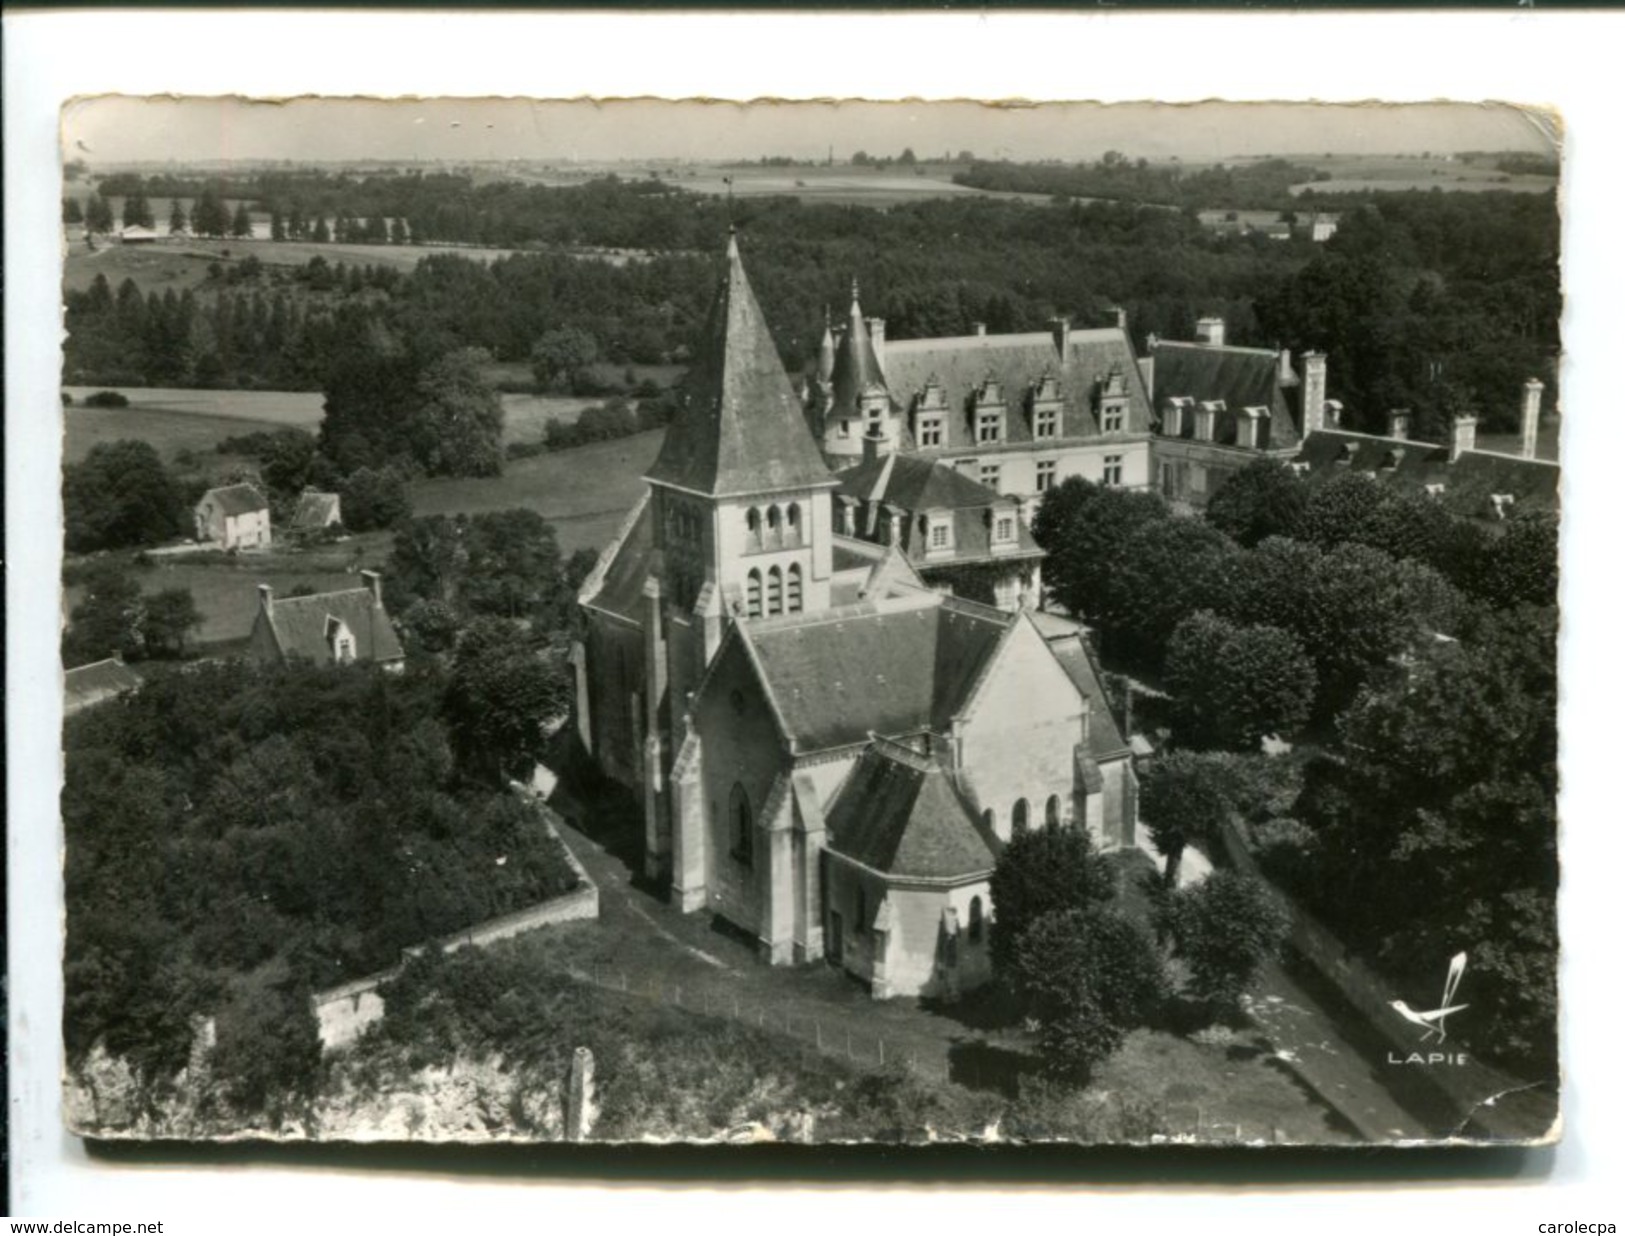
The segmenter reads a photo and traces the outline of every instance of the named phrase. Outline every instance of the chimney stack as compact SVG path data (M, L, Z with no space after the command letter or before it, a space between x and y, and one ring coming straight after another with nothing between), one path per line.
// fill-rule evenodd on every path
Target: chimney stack
M1302 392L1302 428L1304 436L1325 429L1325 409L1327 378L1327 363L1324 354L1309 350L1303 357L1304 370Z
M1453 437L1449 461L1456 462L1464 453L1474 451L1476 447L1476 433L1477 417L1471 414L1463 414L1455 417Z
M1410 409L1395 409L1390 411L1388 421L1388 436L1393 439L1408 440L1411 415Z
M1071 326L1070 317L1061 316L1054 319L1054 326L1053 335L1060 359L1063 367L1067 361L1070 348L1070 336Z
M1116 328L1119 330L1127 330L1128 322L1126 309L1121 306L1112 306L1109 311L1113 316Z
M981 321L977 321L972 323L974 336L983 337L986 335L986 323Z
M1225 346L1225 323L1223 317L1213 316L1200 318L1196 325L1196 335L1198 343L1216 347Z
M890 454L890 442L882 432L876 427L865 434L862 440L862 461L864 465L872 464L886 455Z
M258 588L260 610L269 616L273 607L274 601L273 589L270 585L260 584Z
M1289 384L1295 380L1295 375L1292 365L1292 358L1290 349L1280 348L1278 352L1278 383L1285 385Z
M1538 379L1530 378L1525 382L1522 409L1520 455L1526 459L1534 459L1536 454L1542 396L1545 385Z
M373 570L363 570L360 574L371 592L374 605L382 606L381 574Z

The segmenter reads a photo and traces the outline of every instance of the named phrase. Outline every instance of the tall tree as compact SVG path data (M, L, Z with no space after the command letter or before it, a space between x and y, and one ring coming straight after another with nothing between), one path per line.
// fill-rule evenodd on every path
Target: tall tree
M545 726L568 713L572 681L567 659L561 650L539 646L530 634L500 619L478 618L463 631L453 655L451 680L446 697L446 708L461 766L471 775L500 785L512 777L527 777L544 750Z
M503 458L502 446L503 410L499 396L482 372L490 360L489 354L477 349L461 349L445 355L428 367L419 378L405 430L414 457L430 475L489 476L500 474Z
M236 238L250 238L253 234L253 226L246 202L239 201L232 218L231 229L232 236Z
M1113 898L1116 886L1109 866L1095 848L1087 830L1046 823L1045 828L1015 835L1001 852L989 887L995 915L991 949L995 973L1005 972L1014 962L1018 943L1029 927L1046 914L1086 909Z
M1308 498L1308 486L1281 460L1260 457L1245 468L1228 476L1210 498L1204 512L1205 519L1240 544L1250 548L1269 536L1295 536Z
M1242 995L1255 984L1264 965L1279 955L1292 923L1287 909L1275 895L1257 879L1227 870L1216 870L1199 883L1170 893L1158 906L1159 932L1171 940L1173 954L1189 966L1189 991L1219 1017L1239 1015Z
M181 205L179 199L172 199L168 225L169 235L177 235L185 233L187 229L187 216Z
M1228 776L1221 758L1188 751L1173 751L1153 761L1142 776L1140 786L1140 809L1154 844L1165 859L1163 882L1166 888L1177 887L1184 850L1193 843L1213 848L1234 807Z
M1270 626L1240 626L1205 610L1182 621L1169 641L1165 683L1174 697L1173 707L1179 741L1192 746L1254 751L1268 735L1291 735L1308 720L1315 693L1315 667L1296 636Z
M74 553L161 542L186 530L186 510L179 487L148 442L132 440L96 444L82 461L64 467L63 497L67 548Z

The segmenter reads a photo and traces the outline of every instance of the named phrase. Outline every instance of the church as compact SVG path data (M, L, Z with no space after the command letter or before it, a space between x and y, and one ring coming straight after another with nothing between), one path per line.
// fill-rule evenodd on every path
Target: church
M954 995L988 978L992 910L987 886L1000 849L1014 834L1048 823L1087 829L1103 849L1136 845L1137 790L1129 745L1110 709L1093 653L1076 623L1041 611L1040 554L1026 530L1020 502L941 461L905 454L901 419L860 374L833 382L868 336L845 332L845 360L828 339L827 402L816 385L804 400L783 366L731 236L715 301L679 408L640 499L580 589L581 636L575 651L578 734L601 770L642 799L645 872L685 911L714 913L753 937L771 965L829 960L866 982L875 996ZM1148 414L1131 350L1117 372L1124 433L1145 441ZM843 432L833 412L851 394L859 412ZM989 385L984 403L1004 397Z

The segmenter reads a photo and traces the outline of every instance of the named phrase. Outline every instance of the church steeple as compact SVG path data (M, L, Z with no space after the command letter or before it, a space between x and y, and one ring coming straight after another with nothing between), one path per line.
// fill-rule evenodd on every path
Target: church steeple
M745 273L736 235L730 233L722 281L710 314L697 357L682 391L680 407L647 479L711 498L835 484L807 427L801 407Z
M869 320L864 317L860 302L858 280L853 278L847 322L836 350L826 388L831 394L824 412L823 449L830 456L854 456L861 454L863 438L873 431L893 436L895 429L891 400ZM880 319L873 320L876 330L881 326Z

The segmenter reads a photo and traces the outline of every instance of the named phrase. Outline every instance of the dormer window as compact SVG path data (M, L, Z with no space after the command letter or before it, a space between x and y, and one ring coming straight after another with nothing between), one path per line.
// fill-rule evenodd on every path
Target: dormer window
M1187 421L1191 419L1193 408L1193 401L1188 397L1175 397L1169 399L1165 407L1161 425L1163 435L1177 438L1183 436Z
M917 445L923 448L938 447L943 445L948 407L942 387L933 375L928 381L916 400L914 412L914 434Z
M937 554L949 552L953 549L952 526L951 519L946 515L933 514L927 517L927 549L929 554Z
M1047 373L1041 377L1032 390L1032 424L1033 436L1038 439L1054 438L1059 436L1061 421L1062 401L1058 383L1053 375Z
M976 441L984 444L1001 442L1005 439L1004 424L1005 406L1001 383L996 378L988 377L976 394L974 418Z
M1112 370L1101 383L1099 398L1099 411L1101 432L1108 434L1121 433L1125 426L1129 396L1126 380L1121 371Z
M1015 540L1015 519L1013 515L1001 514L995 517L993 528L994 534L993 538L996 543L1007 543Z
M1215 439L1215 431L1219 416L1225 409L1225 403L1219 399L1215 401L1204 401L1198 404L1195 411L1194 428L1194 437L1196 441L1210 442Z
M917 417L915 435L918 446L925 448L941 447L943 440L945 417L939 413L922 413Z

